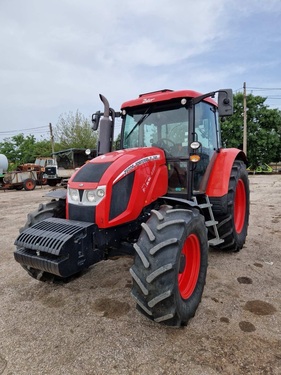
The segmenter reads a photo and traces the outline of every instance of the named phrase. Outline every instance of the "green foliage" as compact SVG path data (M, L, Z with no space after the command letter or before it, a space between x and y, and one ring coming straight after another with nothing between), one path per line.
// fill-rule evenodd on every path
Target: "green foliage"
M90 120L86 118L77 110L75 114L71 112L60 116L58 123L54 131L56 141L55 150L58 151L63 149L74 148L88 148L92 149L96 147L97 141L97 135L92 131Z
M266 98L259 96L254 96L250 93L247 97L247 152L250 165L255 168L261 164L268 163L281 160L281 112L277 109L269 109L267 105L264 104ZM243 143L243 93L234 94L234 114L221 124L222 132L222 138L223 142L226 147L236 147L242 149Z
M120 147L121 137L121 133L119 133L117 137L113 143L113 147L112 148L114 151L119 149Z
M26 163L34 163L37 156L51 156L51 146L50 141L45 140L37 142L34 135L25 136L21 133L10 138L6 138L3 142L0 143L0 153L5 155L9 161L9 170L15 169L18 165Z
M52 152L52 149L50 140L43 139L43 140L36 142L34 146L35 146L34 149L35 158L38 157L50 157Z

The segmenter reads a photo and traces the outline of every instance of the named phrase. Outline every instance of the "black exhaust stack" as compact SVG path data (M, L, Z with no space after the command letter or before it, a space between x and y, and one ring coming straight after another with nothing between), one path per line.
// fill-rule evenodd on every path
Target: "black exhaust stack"
M113 136L114 130L114 124L115 114L113 110L109 107L109 103L107 99L102 95L100 93L100 98L104 105L104 112L103 116L100 120L99 138L98 143L98 155L101 155L112 151ZM110 118L111 115L111 120Z

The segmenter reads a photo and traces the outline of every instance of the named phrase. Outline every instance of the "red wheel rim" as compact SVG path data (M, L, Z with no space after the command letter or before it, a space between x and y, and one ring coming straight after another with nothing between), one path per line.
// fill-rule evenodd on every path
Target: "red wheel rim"
M28 181L26 185L26 186L28 190L32 190L34 186L34 183L32 181Z
M244 225L246 209L246 194L244 182L240 179L239 178L238 183L236 189L234 207L234 222L235 228L237 233L240 233L242 230Z
M190 234L187 238L182 249L181 256L184 260L184 267L180 271L178 275L178 282L180 294L183 299L188 299L192 294L196 286L199 274L201 257L200 254L200 244L198 238L195 234Z

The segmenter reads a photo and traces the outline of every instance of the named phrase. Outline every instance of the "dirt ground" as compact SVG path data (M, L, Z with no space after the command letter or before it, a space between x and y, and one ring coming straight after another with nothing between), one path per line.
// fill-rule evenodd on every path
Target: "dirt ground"
M134 302L130 295L131 279L129 272L133 259L126 257L101 262L93 266L82 277L64 285L55 285L39 282L31 278L13 258L14 242L20 228L25 222L27 213L37 208L39 203L48 201L43 195L49 188L37 188L33 192L19 191L0 191L1 225L0 278L0 375L37 375L41 374L64 375L114 374L136 375L173 374L180 375L251 374L276 375L281 374L281 230L281 175L260 176L250 176L251 192L251 210L249 231L245 247L239 253L227 254L210 250L207 281L202 300L196 315L184 329L168 328L148 320L137 312Z

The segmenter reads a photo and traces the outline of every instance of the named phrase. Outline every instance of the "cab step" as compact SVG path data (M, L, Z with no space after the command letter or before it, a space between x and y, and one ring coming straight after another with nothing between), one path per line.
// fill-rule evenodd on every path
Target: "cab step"
M207 228L213 227L215 237L209 240L208 241L209 246L216 246L224 242L224 239L220 238L217 227L218 221L215 220L212 208L212 204L211 204L208 196L207 195L203 195L201 196L200 197L200 201L204 200L204 202L202 202L198 203L196 195L195 197L194 195L193 200L203 212L207 210L207 215L203 215L206 217L204 218L209 217L209 220L205 220L205 224Z

